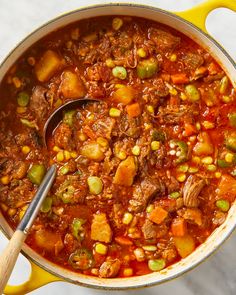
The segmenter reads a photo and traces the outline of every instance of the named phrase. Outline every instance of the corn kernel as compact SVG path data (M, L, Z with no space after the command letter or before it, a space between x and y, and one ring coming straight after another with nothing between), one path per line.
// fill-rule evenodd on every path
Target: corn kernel
M115 88L118 89L122 88L126 85L120 84L115 84Z
M132 220L133 219L133 215L131 213L127 212L124 214L122 221L124 225L125 224L128 225Z
M112 28L115 30L119 30L123 24L123 20L121 18L115 17L112 21Z
M27 204L26 206L22 207L19 213L19 219L21 220L22 219L24 215L26 210L27 210L28 206Z
M29 146L24 146L22 147L22 151L24 154L28 154L30 151L31 150Z
M139 48L137 51L138 56L142 58L145 58L147 55L146 51L142 48Z
M154 151L159 149L160 147L160 142L158 141L152 141L151 144L151 149Z
M227 103L231 102L231 98L229 96L225 96L225 94L222 98L222 101L225 103Z
M133 275L133 269L131 268L125 268L123 272L123 274L125 277L129 277Z
M136 145L132 148L132 151L133 155L137 156L140 155L140 147Z
M7 213L10 217L14 216L16 214L17 210L14 208L10 208Z
M23 107L19 106L19 108L18 106L16 110L18 114L22 114L26 112L27 108L25 107Z
M177 90L173 87L172 86L169 90L169 92L170 94L175 96L176 95L178 94Z
M202 121L202 125L203 125L205 129L211 129L215 128L215 124L212 122L208 121L204 121L203 123Z
M91 114L87 116L87 120L92 121L93 121L95 116L93 115L95 114Z
M154 109L152 105L148 105L147 108L148 112L150 113L154 113Z
M71 155L69 151L65 150L64 152L64 156L66 160L67 160L71 159Z
M183 101L187 100L187 95L185 93L181 92L180 97Z
M77 152L71 152L70 154L73 159L74 157L74 159L78 157L78 156Z
M199 164L201 161L200 157L196 156L192 157L192 162L196 164Z
M141 247L146 251L148 251L153 252L157 250L157 247L153 245L148 245Z
M217 167L215 165L211 164L209 165L207 165L207 170L212 172L216 171Z
M57 161L62 162L64 159L64 155L63 151L59 151L56 156Z
M201 125L198 121L196 124L196 128L199 132L201 129Z
M8 175L1 177L1 180L2 184L7 185L10 181L10 179Z
M151 129L153 125L149 123L144 123L144 127L146 131L147 130Z
M18 77L14 77L13 76L12 81L14 84L16 88L20 88L22 84L19 78Z
M126 159L127 155L125 151L120 151L119 153L118 151L117 157L121 160L122 160Z
M119 109L115 108L111 108L109 111L109 116L112 117L119 117L121 113L121 111Z
M62 104L62 100L61 99L57 99L55 103L54 104L55 108L57 108L61 106Z
M35 64L35 58L33 57L28 57L27 61L29 65L34 66Z
M215 176L216 178L220 178L222 175L222 173L220 172L215 172Z
M146 212L149 213L151 213L153 211L154 207L154 206L155 205L151 204L147 206L149 207L146 208Z
M53 151L58 152L62 150L58 147L58 146L54 146L53 149Z
M102 137L98 137L97 139L97 143L101 146L103 147L107 147L108 145L108 140Z
M179 174L177 178L178 181L180 182L184 182L186 179L186 174L182 173L183 174Z
M213 158L209 156L202 158L201 161L202 163L208 165L208 164L212 164L213 162Z
M177 55L176 54L172 54L170 57L170 61L173 62L175 62L177 59Z
M111 68L115 67L115 65L114 61L110 58L105 61L107 67Z
M231 153L227 153L225 156L225 161L228 163L232 163L233 159L234 159L234 155Z
M84 141L88 138L87 137L84 133L80 133L78 136L79 140L83 142Z
M91 274L95 275L96 276L100 275L99 274L99 269L95 268L92 268L91 270Z
M97 243L95 246L95 250L98 254L105 255L106 255L108 249L107 246L101 243Z

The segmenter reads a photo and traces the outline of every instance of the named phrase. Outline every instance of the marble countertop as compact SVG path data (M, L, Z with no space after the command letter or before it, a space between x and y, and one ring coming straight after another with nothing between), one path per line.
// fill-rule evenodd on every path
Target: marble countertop
M0 0L0 62L17 43L29 33L40 25L54 17L64 12L89 4L93 4L115 2L130 2L143 3L174 11L187 9L201 2L200 0L154 0L118 1L92 0L88 1L82 0L52 0L48 1L42 0ZM236 257L235 253L236 245L236 236L234 233L229 240L218 250L216 254L195 269L174 281L158 286L143 290L111 292L116 295L131 295L133 294L140 295L144 293L147 295L167 295L171 294L182 295L232 295L236 293ZM236 59L236 14L226 9L218 9L211 13L207 20L207 27L209 31L225 48L234 59ZM59 282L50 284L32 292L31 294L58 294L56 295L65 294L108 295L110 292L99 291L76 286L68 283ZM30 270L29 264L22 254L18 261L10 280L11 284L18 284L24 281L28 278ZM0 232L0 252L7 243L6 239Z

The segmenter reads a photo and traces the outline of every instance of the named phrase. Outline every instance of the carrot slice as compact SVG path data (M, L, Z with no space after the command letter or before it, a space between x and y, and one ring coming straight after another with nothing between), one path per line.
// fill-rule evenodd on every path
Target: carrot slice
M172 75L171 74L171 79L174 84L184 84L189 82L189 79L185 73L180 73Z
M141 113L141 111L139 103L134 103L130 105L128 105L126 106L126 110L129 116L129 117L133 118L139 116Z
M129 238L121 236L117 236L116 238L115 236L115 241L119 244L125 246L129 246L133 245L133 243Z
M187 234L187 228L186 221L182 218L177 218L175 219L174 219L171 225L171 230L173 235L177 237L181 237Z
M185 134L186 136L190 136L196 133L197 131L195 126L189 123L185 123L184 127L185 129Z
M168 212L161 207L158 207L154 208L152 212L150 214L148 218L153 222L157 224L159 224L163 222L168 215Z

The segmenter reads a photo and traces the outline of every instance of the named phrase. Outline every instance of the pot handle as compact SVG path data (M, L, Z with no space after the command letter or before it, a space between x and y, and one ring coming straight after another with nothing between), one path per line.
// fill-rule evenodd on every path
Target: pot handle
M9 295L23 295L28 293L49 283L57 281L62 281L62 279L51 274L41 268L32 262L30 260L31 268L31 274L28 281L27 281L20 285L14 286L7 285L4 291L4 294Z
M208 14L212 11L217 8L227 8L236 12L236 1L234 0L207 0L203 2L188 10L179 12L173 12L177 15L192 23L206 33L209 34L206 28L205 24Z

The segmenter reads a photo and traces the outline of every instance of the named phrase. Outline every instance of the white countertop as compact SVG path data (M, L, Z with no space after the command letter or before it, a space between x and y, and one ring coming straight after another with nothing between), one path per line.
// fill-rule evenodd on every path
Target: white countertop
M234 233L230 238L221 248L216 254L195 269L174 281L158 286L142 290L131 291L109 292L99 291L80 287L67 283L53 283L32 292L31 294L66 294L107 295L111 293L119 295L145 294L148 295L168 295L173 294L180 295L232 295L236 293L236 236ZM197 0L165 0L107 1L91 0L87 1L83 0L27 0L0 0L0 62L15 45L23 38L33 30L43 23L60 14L87 4L93 4L115 2L130 2L143 3L173 11L186 9L203 1ZM209 31L225 48L232 57L236 60L236 14L226 9L220 9L211 13L207 21L207 26ZM15 269L10 281L13 284L17 284L26 280L29 274L29 264L21 254ZM6 238L0 232L0 251L3 249L7 242Z

